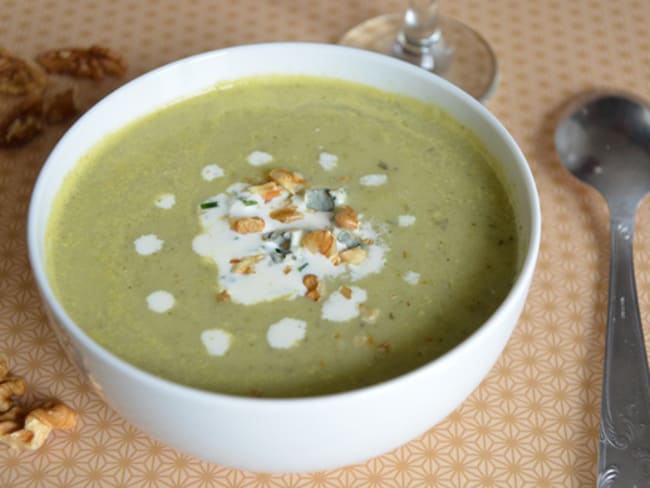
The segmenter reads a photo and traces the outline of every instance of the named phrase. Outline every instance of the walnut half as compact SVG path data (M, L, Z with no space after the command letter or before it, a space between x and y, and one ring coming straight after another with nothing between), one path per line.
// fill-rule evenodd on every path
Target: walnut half
M41 93L35 93L25 97L11 109L9 113L4 116L0 117L0 147L8 147L21 145L31 140L43 130L43 99Z
M76 77L84 78L101 79L108 75L120 76L127 72L127 65L124 59L117 53L105 47L94 45L88 48L67 48L50 50L37 56L36 60L49 73L65 74Z
M17 96L40 92L47 85L47 76L41 67L30 61L13 56L8 52L0 48L0 94Z
M72 429L77 423L77 413L62 403L52 401L48 401L30 411L25 411L25 409L15 403L15 397L24 394L25 384L21 377L10 375L7 361L4 357L0 357L0 442L7 444L11 447L34 450L42 446L50 432L57 429Z

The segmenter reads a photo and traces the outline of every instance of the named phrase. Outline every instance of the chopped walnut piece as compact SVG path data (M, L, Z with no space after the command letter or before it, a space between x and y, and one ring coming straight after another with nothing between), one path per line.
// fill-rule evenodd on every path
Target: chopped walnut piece
M341 228L353 230L358 228L359 222L357 214L355 210L351 207L346 205L341 207L337 208L334 218L336 225Z
M258 254L256 255L246 256L242 258L233 264L231 268L231 272L241 274L255 274L255 264L263 260L265 256L264 254Z
M9 375L6 358L0 357L0 441L13 447L35 450L41 446L51 431L55 429L72 429L76 424L77 414L68 407L60 403L49 401L28 412L14 403L13 397L23 395L25 388L24 380L19 377Z
M367 251L360 247L354 247L343 251L339 253L341 260L347 264L352 264L357 265L363 262L367 257Z
M216 302L219 303L228 303L231 301L231 297L227 290L224 290L216 294Z
M278 168L272 170L269 175L269 178L285 189L291 194L295 194L306 187L306 181L299 173L293 173L283 169Z
M34 63L13 56L8 52L0 48L0 94L11 95L25 95L42 91L47 84L47 78L46 74L41 67Z
M318 287L318 278L316 275L312 274L308 274L303 277L303 283L308 290L315 289Z
M308 290L310 291L306 292L305 297L306 297L314 301L318 301L319 300L321 295L320 294L318 291L319 290Z
M281 195L282 191L281 187L277 185L273 180L264 184L251 186L248 189L248 191L255 193L261 196L264 200L266 202Z
M340 290L341 295L347 299L351 299L352 295L352 289L347 286L342 286Z
M314 301L318 301L320 298L320 293L318 289L319 287L319 281L317 276L312 274L308 274L303 277L303 283L307 290L305 296L313 300Z
M242 234L255 233L261 232L265 228L265 223L263 219L258 217L247 217L234 220L231 223L231 229L234 231Z
M44 119L50 124L54 124L66 121L75 115L78 110L75 103L74 96L74 90L70 87L69 89L56 93L49 97L46 97L44 111Z
M41 132L43 128L43 102L42 93L27 96L6 115L0 122L0 146L17 146L25 143L31 140Z
M277 220L283 223L288 223L300 220L305 216L301 213L296 211L296 207L292 206L282 208L272 211L269 215L272 219Z
M302 243L304 247L314 254L319 253L332 258L336 253L336 240L333 234L327 230L316 230L305 235L302 240Z
M36 60L47 71L51 73L66 74L75 77L101 79L108 75L116 76L120 76L126 73L127 69L127 65L123 58L117 53L107 48L100 46L94 45L89 48L67 48L51 50L43 53L37 56Z
M292 266L290 265L286 265L283 270L284 275L285 274L289 274L291 272L292 268Z

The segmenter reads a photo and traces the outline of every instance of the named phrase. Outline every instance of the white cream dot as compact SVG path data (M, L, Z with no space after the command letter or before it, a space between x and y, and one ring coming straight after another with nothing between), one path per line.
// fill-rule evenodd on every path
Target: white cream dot
M170 293L166 291L162 290L158 290L148 295L146 299L149 309L157 313L162 313L166 312L171 309L174 305L175 301L174 296Z
M160 251L162 248L164 241L160 239L154 234L148 234L140 237L134 241L134 246L137 253L141 255L150 255Z
M373 174L365 175L360 178L360 184L364 186L377 186L384 185L387 181L387 174Z
M272 155L268 153L260 151L255 151L248 155L247 159L248 163L254 166L261 166L268 163L272 161L273 159Z
M319 163L324 170L329 171L335 168L338 162L338 158L336 155L325 152L321 152L319 156Z
M218 356L222 356L227 352L230 347L231 341L231 334L221 329L211 329L205 330L201 333L201 340L209 355Z
M359 304L364 303L367 299L367 292L359 287L350 286L351 294L350 298L345 297L337 290L331 294L322 306L321 317L326 320L340 322L345 322L360 315Z
M414 285L418 284L421 276L420 273L413 271L408 271L402 276L403 280L409 284Z
M162 194L154 202L157 207L164 209L169 209L173 207L176 202L174 194Z
M279 349L287 349L295 345L305 337L307 323L302 320L290 318L283 318L278 322L270 326L267 332L267 341L272 348Z
M208 165L204 167L201 174L202 174L203 179L207 181L211 181L217 178L224 176L224 172L222 168L216 164L211 164L213 165Z
M414 224L416 220L416 217L412 215L402 215L398 216L398 225L402 227L405 227L410 226Z

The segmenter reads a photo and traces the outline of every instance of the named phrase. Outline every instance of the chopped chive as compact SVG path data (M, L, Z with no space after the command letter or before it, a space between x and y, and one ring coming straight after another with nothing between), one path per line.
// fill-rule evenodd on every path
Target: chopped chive
M200 208L202 209L206 209L218 207L218 205L219 205L217 201L207 201L209 202L204 202L200 204Z
M257 205L257 202L253 200L240 199L244 205L249 206Z
M297 268L299 272L300 271L301 271L305 269L308 265L308 263L305 263L303 264Z

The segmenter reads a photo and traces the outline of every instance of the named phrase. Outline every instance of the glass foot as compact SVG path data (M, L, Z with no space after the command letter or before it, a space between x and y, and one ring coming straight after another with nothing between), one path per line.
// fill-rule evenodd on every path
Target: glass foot
M498 68L495 55L486 40L472 29L459 21L445 17L438 17L438 25L442 36L428 48L429 53L422 54L414 53L412 49L405 49L396 41L404 23L404 14L388 14L370 19L358 25L345 34L339 43L347 46L369 50L400 58L429 70L451 82L481 102L485 102L491 95L496 87L498 75Z

